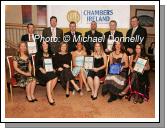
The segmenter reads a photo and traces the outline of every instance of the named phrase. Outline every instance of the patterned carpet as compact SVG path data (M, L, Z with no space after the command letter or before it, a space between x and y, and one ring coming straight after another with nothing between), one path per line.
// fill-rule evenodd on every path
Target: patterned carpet
M155 81L154 72L150 72L150 76L149 74L151 84L150 91L150 98L148 102L145 102L141 104L135 104L131 101L129 101L126 99L119 100L119 99L113 102L109 103L107 102L109 95L104 96L106 97L101 96L101 88L100 86L98 99L93 101L90 97L91 93L86 92L84 87L84 94L85 95L81 96L77 93L76 92L74 96L71 92L69 99L65 97L65 92L62 87L58 84L54 91L54 97L56 104L53 106L49 105L47 101L46 94L46 88L38 85L36 88L35 94L38 101L33 103L28 102L26 99L25 94L25 90L21 88L14 88L13 90L14 96L14 100L13 104L10 100L6 101L6 114L6 118L154 118L155 114L155 86L154 79Z

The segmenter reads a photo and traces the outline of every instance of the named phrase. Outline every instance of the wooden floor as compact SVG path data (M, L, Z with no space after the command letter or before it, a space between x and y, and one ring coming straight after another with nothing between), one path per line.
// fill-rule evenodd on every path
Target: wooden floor
M101 88L100 86L98 99L94 101L90 98L91 93L85 92L84 90L84 94L85 95L81 96L77 93L74 95L71 94L69 98L65 98L65 92L62 87L58 84L54 91L54 98L56 102L55 106L52 106L48 104L46 96L46 88L41 86L37 86L36 89L36 97L38 100L38 102L30 103L26 100L25 94L25 90L21 88L14 88L14 100L13 104L10 100L6 102L6 114L6 118L154 118L155 114L155 82L154 84L155 79L154 72L151 72L149 77L150 77L151 84L150 93L150 98L148 102L144 102L143 104L133 104L133 102L131 101L126 100L128 99L117 100L111 103L107 102L109 95L104 96L106 97L101 96Z

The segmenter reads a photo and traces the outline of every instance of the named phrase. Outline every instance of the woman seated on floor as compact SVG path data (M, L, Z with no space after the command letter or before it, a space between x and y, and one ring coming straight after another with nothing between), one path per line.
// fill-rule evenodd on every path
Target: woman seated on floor
M29 57L27 53L27 49L26 44L25 42L21 42L19 45L18 52L18 56L15 56L14 59L13 63L15 71L14 75L18 86L22 87L26 87L26 97L29 102L32 102L37 101L37 100L34 95L34 91L36 86L36 80L32 75L32 68L31 63L29 59Z
M122 42L116 41L113 46L112 52L109 56L110 62L109 71L109 75L107 75L106 79L103 86L102 93L103 94L105 90L106 92L104 93L110 93L110 99L109 97L108 102L111 102L115 100L120 96L122 96L122 94L125 88L128 90L126 87L127 86L128 68L128 57L124 51Z
M143 101L144 98L148 98L148 92L149 94L148 89L149 83L148 74L148 70L150 69L148 57L146 57L144 52L143 45L139 43L139 44L136 45L135 53L130 58L130 63L129 67L131 71L130 77L131 75L131 81L132 91L136 91L136 95L135 93L133 102L136 104L137 102L142 103L143 103L144 99ZM143 71L145 72L141 73L136 71L134 71L134 67L138 59L139 58L146 59L147 61L146 65L145 66Z
M56 64L55 68L57 69L57 73L59 78L61 82L62 87L66 90L66 97L69 97L69 83L71 83L77 91L78 92L82 91L81 90L75 82L75 80L74 82L75 78L72 73L71 70L71 63L72 57L71 53L69 53L67 52L68 48L68 45L67 44L62 42L60 45L60 47L59 52L55 55L55 59L54 59L56 63Z
M49 68L52 66L51 70L52 69L54 65L55 67L55 61L54 63L53 57L47 42L43 41L42 43L42 47L41 51L40 51L36 53L35 62L36 73L36 77L38 80L40 85L46 85L47 97L48 101L50 105L54 105L55 103L54 98L53 100L52 92L57 82L57 75L55 70L54 69L49 71L47 67L46 69L47 62L46 64L46 61L50 60L52 63L50 67Z
M79 82L81 90L83 86L83 82L85 86L87 91L90 91L90 89L87 83L86 78L86 71L83 67L84 61L84 56L85 56L87 55L84 47L82 43L80 42L78 42L76 46L77 50L72 52L72 65L73 67L72 72L75 77L79 76ZM81 93L79 94L83 95L83 92L81 91Z

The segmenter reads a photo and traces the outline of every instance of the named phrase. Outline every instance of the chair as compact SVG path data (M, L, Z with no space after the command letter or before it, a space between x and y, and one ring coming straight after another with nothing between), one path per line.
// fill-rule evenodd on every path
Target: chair
M32 62L33 74L35 77L35 54L33 54L32 57Z
M106 73L106 74L104 77L100 78L100 82L101 84L104 83L105 79L105 78L108 73L109 64L110 60L109 59L109 55L107 55L107 60L106 71L105 69Z
M9 88L10 92L11 99L13 102L13 87L14 87L18 86L15 78L14 77L14 71L13 60L13 56L7 56L7 61L9 69L10 81L9 80L10 84Z
M36 76L35 71L35 54L33 54L32 57L32 62L33 74L34 78ZM40 84L39 83L36 79L36 84Z
M146 94L147 92L148 96L144 96L143 94L136 91L132 89L131 77L129 75L128 80L129 89L129 93L126 98L126 100L127 98L129 102L130 101L132 96L135 94L137 94L141 96L146 100L144 101L148 101L149 99L149 94L148 94L149 92L149 90L145 90L147 91ZM147 84L143 85L149 89L149 87L147 87Z

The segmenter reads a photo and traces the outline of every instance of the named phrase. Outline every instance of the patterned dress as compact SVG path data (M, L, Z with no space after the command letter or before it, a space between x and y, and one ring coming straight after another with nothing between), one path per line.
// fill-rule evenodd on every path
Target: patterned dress
M26 76L17 72L16 70L14 73L14 76L16 80L18 86L22 87L26 87L27 84L34 80L35 80L35 78L31 76ZM23 71L26 72L30 71L29 70L28 68L30 60L29 59L28 57L27 60L24 60L19 57L20 56L15 56L14 59L14 61L16 61L18 65L18 68Z
M123 85L119 83L114 80L108 79L106 78L105 82L104 83L103 87L107 87L110 88L111 92L112 90L112 94L117 95L124 90L127 85L128 72L128 68L124 68L120 73L119 75L114 75L110 74L107 76L113 75L111 76L115 76L119 81L125 81L123 83ZM117 63L122 64L123 67L125 63L126 62L122 62L122 60L123 56L120 58L114 58L113 56L113 63Z
M150 85L149 79L149 75L148 77L149 71L147 70L145 70L143 74L139 73L140 72L135 72L135 71L130 74L131 78L131 87L132 91L136 91L137 93L138 94L139 94L146 98L149 98L149 83ZM134 61L133 60L132 67L134 67L136 62Z
M114 78L110 79L106 78L104 82L103 88L104 87L109 88L111 93L115 95L117 95L124 90L127 85L128 81L127 83L128 75L128 68L123 68L121 72L117 75L111 74L107 75L107 77L113 76L115 78L113 79ZM112 54L112 58L113 64L121 64L121 66L124 66L125 65L125 61L124 63L123 58L124 54L122 54L122 56L118 58L115 58ZM109 66L110 68L110 65Z

